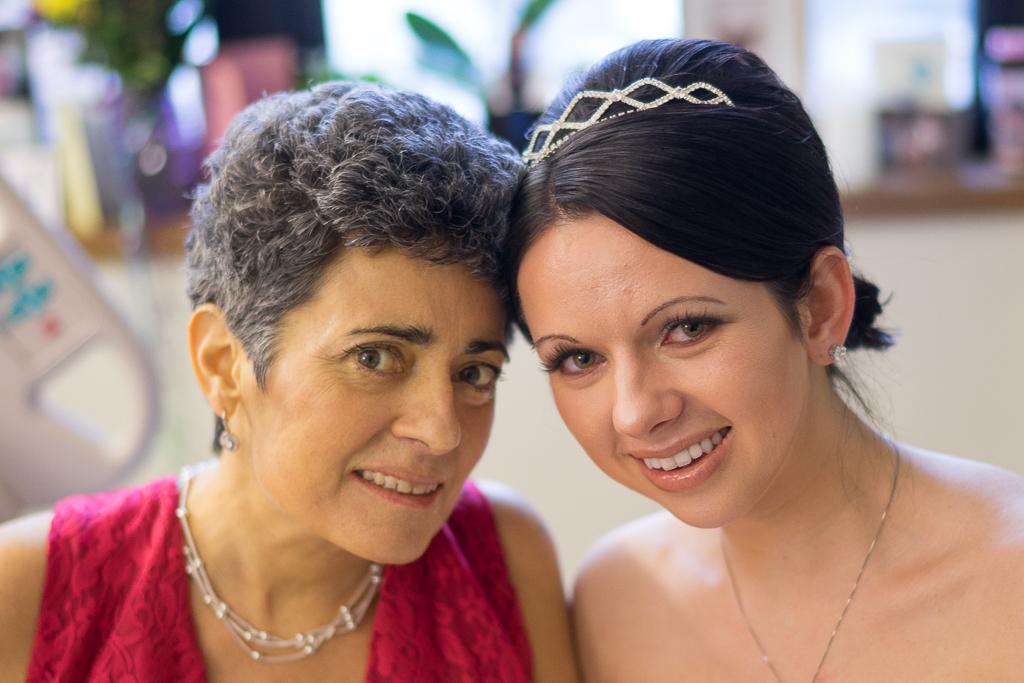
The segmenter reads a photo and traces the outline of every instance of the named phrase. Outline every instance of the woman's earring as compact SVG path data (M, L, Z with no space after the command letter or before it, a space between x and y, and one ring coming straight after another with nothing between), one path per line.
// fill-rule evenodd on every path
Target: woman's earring
M222 412L220 417L222 430L219 436L218 442L222 449L229 451L235 451L238 446L237 438L229 430L226 418L226 412Z
M829 348L828 353L834 363L838 363L846 358L848 350L847 347L841 344L834 344Z

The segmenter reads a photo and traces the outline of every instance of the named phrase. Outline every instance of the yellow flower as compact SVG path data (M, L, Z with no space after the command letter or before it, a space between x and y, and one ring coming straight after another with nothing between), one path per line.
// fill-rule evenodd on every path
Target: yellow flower
M83 4L83 0L33 0L34 7L37 13L43 18L49 21L57 23L70 23L75 21L78 17L79 10Z

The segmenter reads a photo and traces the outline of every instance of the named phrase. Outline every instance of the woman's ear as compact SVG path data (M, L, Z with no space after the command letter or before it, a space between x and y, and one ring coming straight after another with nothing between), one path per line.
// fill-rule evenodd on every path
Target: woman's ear
M843 345L853 317L855 302L855 291L851 269L844 253L834 245L819 249L813 258L810 275L810 287L802 302L805 339L809 354L814 361L824 365L832 363L833 359L829 351L835 345Z
M188 327L188 343L193 370L201 390L215 414L230 416L234 411L239 395L241 368L244 355L240 344L228 327L222 310L216 305L208 303L195 308L191 316Z

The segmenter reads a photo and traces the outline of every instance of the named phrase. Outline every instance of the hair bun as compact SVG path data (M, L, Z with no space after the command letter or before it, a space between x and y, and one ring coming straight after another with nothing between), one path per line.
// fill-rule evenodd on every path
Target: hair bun
M855 305L853 317L844 345L849 349L866 348L880 350L888 348L894 344L894 339L890 333L875 326L875 319L882 313L883 305L879 299L880 290L876 285L858 275L854 275L855 297Z

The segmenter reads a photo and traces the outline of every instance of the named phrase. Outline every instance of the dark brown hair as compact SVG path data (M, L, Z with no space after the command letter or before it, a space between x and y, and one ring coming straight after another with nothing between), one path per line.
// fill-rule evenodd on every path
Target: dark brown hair
M530 334L519 305L516 278L522 258L534 240L560 220L598 212L658 247L728 277L766 283L791 321L796 323L796 302L806 293L813 256L826 245L844 249L843 218L837 189L823 144L801 102L760 58L743 48L722 42L702 40L655 40L639 42L614 52L565 87L537 123L554 122L580 90L619 90L647 76L676 87L704 80L724 92L736 106L673 101L653 109L604 120L565 139L554 152L530 167L514 202L513 225L505 256L505 275L515 295L518 324L528 339ZM848 348L885 349L894 341L874 323L882 309L877 286L856 275L856 308L845 344ZM632 95L647 102L662 94L649 85ZM591 112L578 106L574 114L588 116Z

